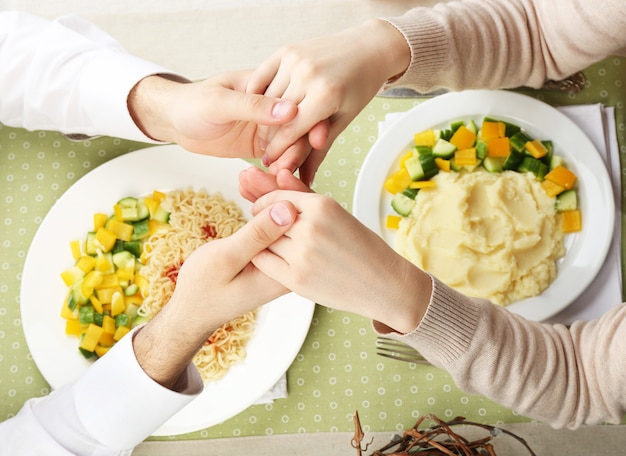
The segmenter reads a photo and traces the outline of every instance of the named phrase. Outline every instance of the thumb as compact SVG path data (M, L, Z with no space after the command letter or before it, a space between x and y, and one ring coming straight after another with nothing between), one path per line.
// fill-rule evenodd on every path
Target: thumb
M230 236L226 238L232 246L230 253L232 258L242 269L259 253L264 250L283 236L296 219L297 211L294 205L287 201L280 201L270 205L260 212L250 221L236 232Z
M256 94L252 94L241 92L236 90L226 89L229 90L220 106L221 114L225 120L239 120L248 121L267 126L284 124L294 118L298 109L296 104L292 101Z

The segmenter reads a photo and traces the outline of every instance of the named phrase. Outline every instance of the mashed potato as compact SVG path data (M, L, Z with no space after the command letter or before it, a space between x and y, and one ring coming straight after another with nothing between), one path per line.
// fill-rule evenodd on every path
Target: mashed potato
M422 189L416 198L416 204L410 215L402 220L397 235L397 249L400 254L455 289L469 296L486 298L497 304L504 305L539 294L548 287L557 275L556 261L565 253L563 238L554 207L554 198L549 197L533 175L510 171L494 174L482 170L471 173L440 173L432 179L438 184L434 189Z

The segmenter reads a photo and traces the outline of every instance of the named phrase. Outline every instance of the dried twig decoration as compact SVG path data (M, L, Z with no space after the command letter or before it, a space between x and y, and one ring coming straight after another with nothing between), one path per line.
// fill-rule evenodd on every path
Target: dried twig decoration
M370 456L405 456L413 454L418 454L422 456L437 455L460 456L468 456L480 455L496 456L495 451L491 442L494 437L505 434L515 439L526 448L531 456L536 456L524 439L509 431L497 427L466 421L464 417L458 417L446 423L431 413L419 419L413 427L405 431L402 436L396 435L388 444L373 452ZM464 425L479 427L489 431L489 435L483 438L474 441L470 441L452 431L451 426ZM362 452L367 450L370 443L363 448L362 443L364 436L357 413L355 411L355 434L351 442L352 447L357 450L357 456L362 456ZM426 419L433 420L436 424L423 430L418 428Z

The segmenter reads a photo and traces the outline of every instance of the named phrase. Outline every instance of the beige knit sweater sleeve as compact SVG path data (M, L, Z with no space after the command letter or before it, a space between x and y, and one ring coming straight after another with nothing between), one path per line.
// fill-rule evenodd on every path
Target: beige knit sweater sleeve
M448 371L459 388L467 392L481 394L526 416L540 420L558 428L565 427L575 428L583 424L596 424L602 422L618 423L626 412L626 306L621 304L598 320L574 323L569 329L562 325L550 325L528 321L488 301L468 298L433 278L433 292L431 302L421 323L411 334L399 335L377 321L373 326L378 332L403 341L419 350L431 363Z
M561 79L610 55L626 55L626 0L465 0L438 4L431 8L420 7L410 10L404 16L386 19L403 33L410 47L412 56L409 68L393 85L413 86L422 91L438 87L445 87L455 90L474 88L506 88L522 86L540 87L546 79Z

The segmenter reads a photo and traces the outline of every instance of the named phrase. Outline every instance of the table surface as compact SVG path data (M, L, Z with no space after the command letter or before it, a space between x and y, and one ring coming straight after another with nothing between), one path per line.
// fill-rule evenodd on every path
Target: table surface
M463 415L470 420L486 423L522 423L530 420L483 397L464 393L458 390L448 374L434 367L404 363L379 357L374 354L375 337L369 320L354 315L317 306L309 333L295 361L288 371L289 397L267 405L255 405L223 423L197 432L175 437L179 439L202 439L259 435L353 431L353 412L358 409L364 430L383 432L400 430L411 426L417 417L431 412L444 419ZM50 389L34 363L28 349L20 321L20 282L23 265L33 236L51 206L76 180L105 161L148 145L105 137L80 143L70 142L56 132L25 130L0 126L0 212L2 221L0 267L0 421L14 416L28 398L49 394ZM330 195L350 211L356 177L364 159L377 137L378 122L388 113L408 110L424 100L375 98L338 138L318 174L314 188L317 192ZM528 90L521 91L553 105L600 103L616 107L616 124L621 156L626 150L624 111L624 96L626 92L626 59L610 58L586 69L587 87L576 95Z

